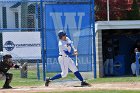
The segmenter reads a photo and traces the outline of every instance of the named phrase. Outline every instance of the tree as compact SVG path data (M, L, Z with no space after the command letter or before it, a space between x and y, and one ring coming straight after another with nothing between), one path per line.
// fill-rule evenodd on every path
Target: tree
M127 16L129 15L130 16L129 12L130 14L130 11L133 15L133 16L135 15L136 17L134 19L137 17L138 19L139 17L138 18L139 14L139 11L138 13L139 9L138 2L135 0L134 0L133 4L130 5L128 2L128 0L109 0L110 14L109 13L110 19L111 20L122 20L131 18ZM95 14L96 20L107 20L107 0L95 0Z
M133 5L132 3L131 9L132 10L128 11L127 18L129 20L139 20L140 18L140 10L138 5L138 1L137 0L133 0Z
M107 4L106 0L95 0L95 14L96 20L107 20L107 9L106 4Z

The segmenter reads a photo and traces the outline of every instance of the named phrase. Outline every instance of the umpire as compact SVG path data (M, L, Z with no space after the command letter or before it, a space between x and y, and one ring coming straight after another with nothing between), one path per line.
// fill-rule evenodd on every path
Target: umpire
M6 77L6 78L5 82L3 86L4 90L5 89L13 88L10 86L10 84L12 80L13 74L9 73L8 72L9 69L13 67L15 68L19 68L19 66L14 64L13 65L12 56L8 54L3 56L3 61L0 62L0 74L4 74L2 75Z

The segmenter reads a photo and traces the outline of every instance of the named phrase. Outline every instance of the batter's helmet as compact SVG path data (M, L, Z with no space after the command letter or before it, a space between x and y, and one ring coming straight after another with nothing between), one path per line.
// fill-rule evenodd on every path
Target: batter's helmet
M60 30L58 34L59 39L63 38L62 37L62 36L66 36L66 33L62 30Z

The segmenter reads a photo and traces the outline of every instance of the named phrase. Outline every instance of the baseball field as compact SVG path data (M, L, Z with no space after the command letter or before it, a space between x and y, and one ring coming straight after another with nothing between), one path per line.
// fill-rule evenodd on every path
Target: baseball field
M9 71L14 74L13 80L11 84L13 87L13 89L0 89L0 93L49 93L47 92L52 93L140 93L140 78L138 77L124 77L106 78L97 78L96 80L92 79L86 81L88 82L93 86L89 87L80 87L80 83L79 81L75 79L74 75L71 73L69 74L67 78L62 79L51 82L49 87L45 87L44 84L44 82L41 77L41 80L37 80L36 76L36 72L37 71L33 70L28 71L28 77L27 79L23 78L20 78L20 71L18 70L13 70ZM52 76L57 73L47 73L47 76ZM0 86L1 88L4 82L5 81L0 81Z

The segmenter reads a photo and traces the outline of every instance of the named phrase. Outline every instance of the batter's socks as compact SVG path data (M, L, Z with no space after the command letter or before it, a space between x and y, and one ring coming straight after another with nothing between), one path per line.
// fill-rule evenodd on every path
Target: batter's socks
M79 72L80 71L77 71L74 73L77 78L81 81L83 82L83 78Z
M51 78L50 80L52 80L52 81L56 79L62 78L61 74L57 74L57 75Z

